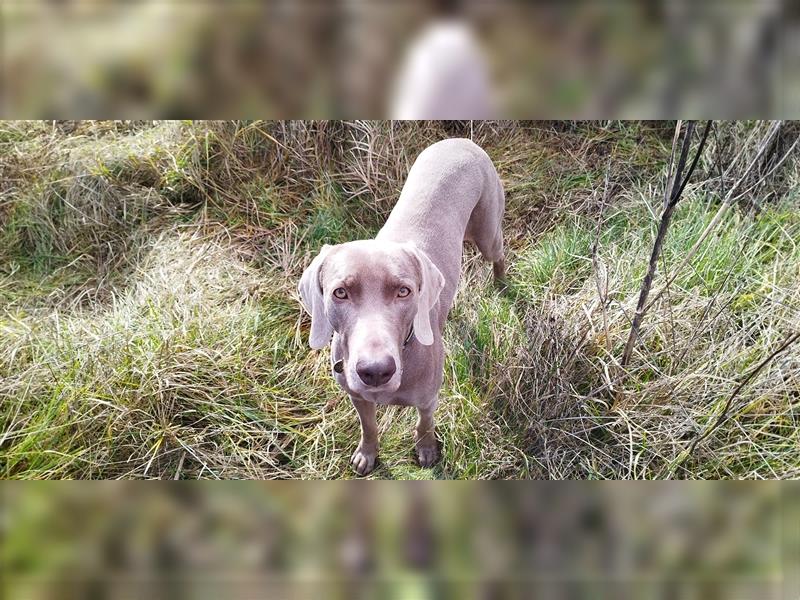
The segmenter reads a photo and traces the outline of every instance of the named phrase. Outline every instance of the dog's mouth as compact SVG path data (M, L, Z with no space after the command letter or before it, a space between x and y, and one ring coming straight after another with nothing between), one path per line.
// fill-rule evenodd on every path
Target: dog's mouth
M384 384L374 386L372 385L367 385L360 381L356 375L355 381L351 380L350 385L351 388L361 394L374 394L389 393L397 391L400 386L402 374L398 372L396 378Z
M333 364L334 373L341 375L345 378L349 388L354 392L367 398L369 395L391 393L397 391L401 385L403 372L402 365L398 365L396 371L389 381L378 385L370 385L363 381L357 372L356 369L348 364L351 361L340 360Z

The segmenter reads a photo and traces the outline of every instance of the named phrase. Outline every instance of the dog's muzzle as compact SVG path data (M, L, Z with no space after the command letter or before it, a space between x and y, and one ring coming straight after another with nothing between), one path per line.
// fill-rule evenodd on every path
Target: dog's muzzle
M342 374L344 371L344 363L343 359L338 359L333 365L333 371L338 374ZM405 339L402 346L402 350L405 350L411 341L414 335L413 323L408 334Z

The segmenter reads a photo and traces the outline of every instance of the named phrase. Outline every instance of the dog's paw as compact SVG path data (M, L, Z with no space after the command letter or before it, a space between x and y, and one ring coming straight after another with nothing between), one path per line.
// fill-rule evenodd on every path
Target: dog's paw
M437 440L433 433L427 434L421 440L416 432L414 434L415 444L419 465L424 468L432 467L438 461L440 457Z
M353 454L351 458L351 465L356 473L362 476L368 475L374 469L377 457L377 450L367 450L361 444Z

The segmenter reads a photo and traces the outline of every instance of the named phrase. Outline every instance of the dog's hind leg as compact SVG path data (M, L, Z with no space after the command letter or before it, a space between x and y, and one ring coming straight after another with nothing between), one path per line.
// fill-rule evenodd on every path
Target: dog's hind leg
M493 271L494 279L497 285L502 288L506 286L506 272L505 257L493 262Z
M504 211L504 195L502 184L498 178L494 187L484 193L473 211L467 227L466 238L475 243L485 260L492 263L495 282L504 287L506 274L505 269L504 244L502 229L502 219Z
M502 233L499 225L496 234L488 245L482 245L476 241L476 244L486 260L492 263L493 272L495 284L502 288L506 286L506 269Z

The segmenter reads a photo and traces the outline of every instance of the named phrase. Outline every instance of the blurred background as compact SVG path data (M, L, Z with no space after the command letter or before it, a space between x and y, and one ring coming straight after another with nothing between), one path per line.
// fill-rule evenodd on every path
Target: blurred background
M0 116L7 118L282 118L287 117L358 118L735 118L800 116L800 8L786 0L590 2L290 0L220 2L167 0L5 0L0 6ZM641 598L766 599L798 596L800 521L797 485L770 483L571 484L332 482L232 483L135 486L127 483L3 483L0 487L0 596L7 598L337 597L342 598Z
M575 598L696 598L706 600L796 598L798 486L768 482L616 484L541 483L405 482L315 482L183 484L143 486L117 482L45 483L2 484L4 501L0 509L5 598L316 598Z
M536 2L464 0L283 0L226 2L163 0L5 0L0 7L2 55L0 115L17 118L211 118L352 118L740 118L800 116L800 56L798 4L780 0L689 0Z

